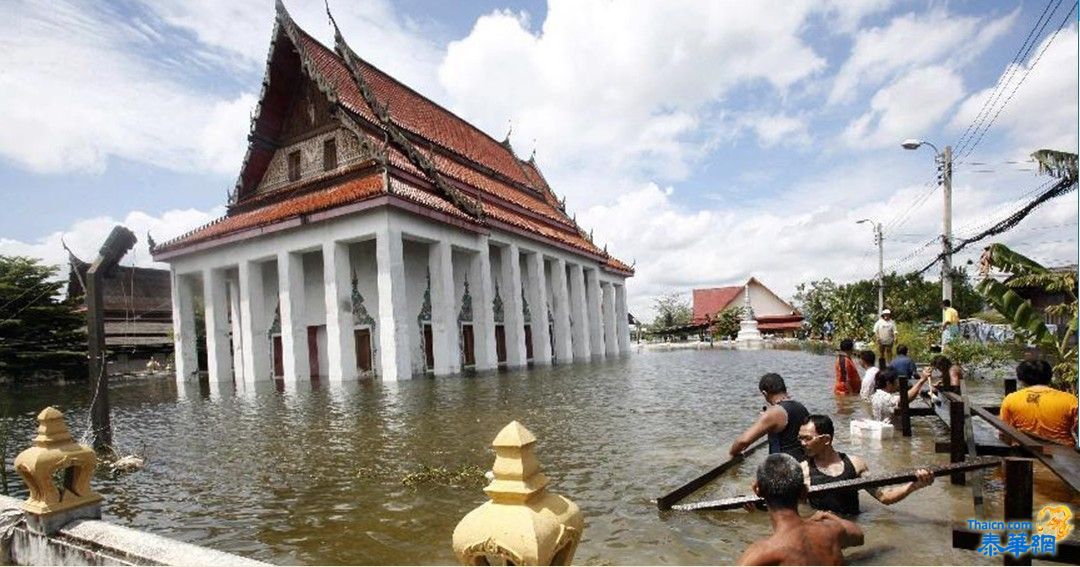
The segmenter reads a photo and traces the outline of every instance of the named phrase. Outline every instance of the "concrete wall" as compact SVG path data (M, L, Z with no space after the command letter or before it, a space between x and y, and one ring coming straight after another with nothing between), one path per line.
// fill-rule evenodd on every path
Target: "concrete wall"
M57 534L49 536L33 531L22 520L15 526L11 538L6 544L0 543L0 564L23 565L192 565L252 567L270 565L239 556L185 543L149 533L111 524L98 520L75 520L62 527ZM20 511L21 500L0 495L0 514L6 515Z
M755 281L749 285L751 303L755 316L761 316L790 315L792 308L759 283ZM731 305L742 307L744 300L740 293L739 297L732 301Z

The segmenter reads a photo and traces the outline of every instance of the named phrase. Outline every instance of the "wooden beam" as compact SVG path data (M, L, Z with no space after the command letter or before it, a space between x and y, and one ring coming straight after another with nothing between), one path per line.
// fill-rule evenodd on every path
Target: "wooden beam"
M672 491L656 499L658 510L670 510L675 504L713 480L728 470L741 463L749 455L769 443L767 439L763 439L745 450L740 454L724 462L696 478L686 483Z
M915 469L897 473L887 473L862 477L854 479L823 484L809 487L809 495L816 495L841 490L852 490L867 489L909 482L916 480ZM701 502L674 505L671 509L683 511L706 510L724 510L740 508L747 504L764 503L764 500L756 496L741 496ZM934 476L942 476L948 474L998 466L1002 460L995 457L981 457L971 461L941 466L922 467L930 470Z
M899 391L900 401L899 408L900 416L899 416L901 432L903 437L912 437L910 415L910 402L908 398L908 383L906 374L899 377Z
M978 406L972 406L969 408L972 415L976 415L986 421L991 425L1014 440L1020 443L1023 448L1029 451L1043 453L1043 443L1033 439L1021 431L1003 422L995 415Z
M956 463L964 461L967 453L966 440L964 434L964 425L965 409L962 399L949 398L949 414L950 418L949 422L950 436L950 463ZM966 485L966 480L965 475L961 472L951 474L950 479L951 484L956 485Z
M1004 501L1004 518L1005 522L1014 521L1022 521L1031 522L1033 518L1032 510L1033 506L1033 464L1031 459L1011 458L1006 458L1004 464L1004 484L1005 488ZM1031 565L1031 555L1027 554L1018 558L1007 554L1004 558L1004 565Z
M1027 454L1021 449L1002 444L981 444L977 443L974 446L977 452L977 456L995 456L999 457L1014 456L1023 456ZM950 454L950 443L945 441L935 442L935 453L946 454Z

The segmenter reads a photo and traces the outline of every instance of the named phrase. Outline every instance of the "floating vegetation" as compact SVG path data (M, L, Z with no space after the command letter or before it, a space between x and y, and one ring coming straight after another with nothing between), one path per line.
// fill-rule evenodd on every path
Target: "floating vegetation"
M381 477L390 476L390 468L381 464L376 464L372 466L365 466L358 468L355 474L355 478L369 480Z
M403 485L412 488L424 486L453 486L457 487L472 486L482 486L486 484L485 469L475 465L464 465L454 469L449 469L443 466L435 466L421 465L420 470L406 475L401 481Z

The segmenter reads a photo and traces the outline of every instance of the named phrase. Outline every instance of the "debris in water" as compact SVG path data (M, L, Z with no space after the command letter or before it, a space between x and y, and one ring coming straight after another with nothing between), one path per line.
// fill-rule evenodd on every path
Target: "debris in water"
M110 470L113 474L133 472L142 468L145 464L145 459L135 454L122 457L108 464Z
M486 481L484 468L474 465L465 465L453 470L448 469L443 466L435 466L421 465L420 470L409 474L402 478L402 484L413 488L425 485L460 486L483 486Z

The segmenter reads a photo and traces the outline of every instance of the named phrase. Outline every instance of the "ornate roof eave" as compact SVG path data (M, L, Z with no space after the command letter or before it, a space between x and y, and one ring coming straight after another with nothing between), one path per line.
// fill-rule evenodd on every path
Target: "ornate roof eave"
M431 162L419 153L403 132L397 126L390 117L388 107L380 104L358 68L359 56L349 47L332 16L330 17L335 33L335 52L340 56L356 82L361 96L381 123L381 127L389 134L390 141L395 144L410 161L416 167L431 179L438 189L456 207L468 215L480 220L484 219L484 213L480 202L451 187L442 177Z

